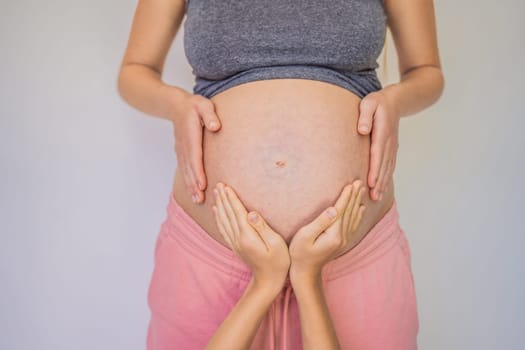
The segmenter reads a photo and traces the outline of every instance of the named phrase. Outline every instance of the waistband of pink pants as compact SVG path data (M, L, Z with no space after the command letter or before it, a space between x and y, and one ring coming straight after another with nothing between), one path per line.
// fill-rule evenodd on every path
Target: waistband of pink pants
M242 279L249 280L252 274L249 267L234 251L223 245L208 234L178 203L170 191L168 204L166 208L167 218L164 223L171 226L170 233L179 243L184 244L190 254L221 271ZM323 269L322 279L326 281L338 278L358 269L372 262L390 250L401 236L402 230L399 224L399 215L395 198L392 206L385 214L371 229L357 245L344 254L326 263ZM289 276L285 285L290 285Z

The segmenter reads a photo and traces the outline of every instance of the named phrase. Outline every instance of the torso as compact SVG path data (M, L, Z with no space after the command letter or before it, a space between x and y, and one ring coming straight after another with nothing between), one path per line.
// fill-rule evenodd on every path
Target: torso
M362 179L367 189L362 201L366 207L363 218L350 247L355 246L392 206L394 199L394 190L391 178L381 201L371 201L367 182L370 152L370 135L364 136L357 133L357 124L360 98L346 89L326 82L303 79L273 79L255 81L238 85L211 97L222 125L220 131L213 133L204 129L203 142L204 167L207 178L204 203L194 204L185 186L182 174L177 168L173 185L173 196L179 204L209 235L224 246L228 246L216 226L212 206L214 202L213 189L218 180L232 187L248 210L257 210L273 228L289 243L295 232L316 217L327 207L334 204L344 185L358 178Z

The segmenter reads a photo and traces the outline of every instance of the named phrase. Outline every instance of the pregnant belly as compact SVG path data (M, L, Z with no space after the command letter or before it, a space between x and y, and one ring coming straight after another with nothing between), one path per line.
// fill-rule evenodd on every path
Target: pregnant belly
M251 82L239 85L216 95L212 99L222 124L221 131L214 133L205 131L203 138L204 166L208 181L204 204L193 204L184 185L182 174L177 170L174 183L174 197L184 210L209 234L223 245L227 246L216 225L211 207L214 203L213 188L219 180L232 187L248 210L257 210L265 219L288 243L299 228L314 219L327 207L334 204L345 184L359 178L366 182L369 163L370 137L357 134L357 123L360 98L349 91L335 85L317 81L301 79L276 79ZM366 209L360 226L354 237L353 245L357 244L375 223L379 221L393 203L393 186L390 181L381 201L371 201L368 190L363 199Z

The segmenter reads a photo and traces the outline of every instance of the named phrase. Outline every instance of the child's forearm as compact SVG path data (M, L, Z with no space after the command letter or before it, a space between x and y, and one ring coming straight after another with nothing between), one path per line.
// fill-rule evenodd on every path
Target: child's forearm
M220 350L218 349L233 350L241 349L245 350L249 349L261 322L277 295L276 288L267 288L257 287L251 280L244 292L244 293L228 316L222 323L205 348L207 350Z
M299 309L303 348L305 350L318 349L329 350L340 349L340 347L325 298L322 286L321 278L315 279L305 279L293 282L293 286Z

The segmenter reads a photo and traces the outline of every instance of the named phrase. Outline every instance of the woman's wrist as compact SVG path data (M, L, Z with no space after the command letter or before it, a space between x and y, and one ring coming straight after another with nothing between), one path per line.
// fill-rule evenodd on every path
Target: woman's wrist
M181 106L184 100L188 98L191 94L187 91L181 88L163 83L162 83L160 87L160 97L166 107L166 118L176 123L178 117L181 115L179 107Z
M387 86L380 90L383 95L384 95L386 100L387 100L390 107L394 112L394 114L401 118L402 110L401 104L402 104L403 87L402 82L398 82L400 83L395 83Z
M444 79L440 68L429 66L425 66L416 68L405 74L399 82L385 86L381 91L392 104L397 111L399 117L409 116L419 112L426 108L438 100L444 88Z

